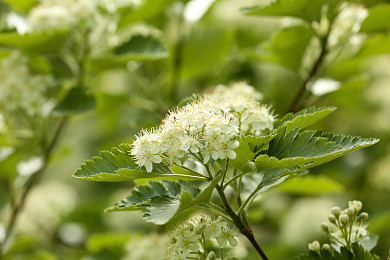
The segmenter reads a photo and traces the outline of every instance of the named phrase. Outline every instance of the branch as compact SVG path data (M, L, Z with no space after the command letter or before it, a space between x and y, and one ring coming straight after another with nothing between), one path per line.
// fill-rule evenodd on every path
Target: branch
M321 51L319 56L315 62L313 66L308 75L303 82L297 94L292 102L288 111L289 112L297 112L299 108L299 104L303 96L306 91L309 84L316 76L318 73L320 67L327 53L327 50L329 31L325 37L321 40Z
M216 189L225 207L228 214L232 219L237 227L243 235L247 237L247 238L251 243L262 258L264 260L268 260L268 259L264 252L259 245L256 240L251 229L250 229L249 225L245 225L244 223L238 215L234 212L229 203L223 191L223 189L220 185L216 185Z
M19 202L15 204L12 209L11 216L8 223L6 230L4 241L0 245L0 257L2 254L2 250L4 246L10 237L12 233L19 216L23 208L27 198L34 185L39 181L46 169L52 153L59 140L61 134L65 126L67 121L67 117L64 117L60 123L51 141L47 147L43 154L44 158L43 159L43 164L41 168L32 174L31 178L27 181L27 185L21 195Z

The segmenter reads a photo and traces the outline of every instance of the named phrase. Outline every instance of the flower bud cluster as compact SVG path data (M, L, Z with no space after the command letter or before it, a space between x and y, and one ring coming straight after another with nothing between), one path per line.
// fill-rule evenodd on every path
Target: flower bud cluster
M222 85L217 86L209 96L219 98L224 98L226 102L225 106L229 108L231 113L235 115L238 119L238 123L240 127L240 133L245 135L248 134L258 136L263 135L265 132L273 129L273 124L275 119L271 112L269 107L259 104L256 100L262 99L262 94L258 92L251 86L243 82L233 84L229 87Z
M215 160L229 158L233 160L236 156L234 149L238 147L240 143L234 139L239 131L236 123L236 119L232 114L228 113L228 109L224 108L222 102L213 98L205 98L198 101L195 101L177 110L171 111L158 129L153 129L149 131L142 131L138 135L133 143L131 154L135 159L137 164L145 167L148 172L152 171L153 163L160 163L163 159L169 164L181 164L180 160L186 155L190 154L202 160L203 163L207 163L211 158Z
M56 29L69 29L77 26L83 23L93 23L99 13L98 10L99 1L95 0L84 0L80 1L76 0L44 0L31 10L27 18L28 29L32 32L43 32Z
M13 112L19 110L25 111L28 115L33 116L41 114L43 105L48 101L45 95L48 88L54 85L54 79L48 75L33 74L30 70L28 57L23 55L19 51L14 51L7 57L0 60L0 111L4 111L4 113Z
M233 227L229 226L227 222L225 222L220 219L213 219L206 216L180 225L171 235L171 241L165 253L164 259L186 259L191 256L191 259L197 259L201 254L204 260L205 255L207 260L217 259L216 255L213 251L209 252L206 251L205 246L206 241L217 241L219 248L227 248L228 243L234 248L237 244L237 240L238 234Z
M366 229L368 225L367 223L368 215L366 212L360 212L362 208L362 203L359 201L348 201L349 208L342 210L338 207L331 208L331 213L328 218L329 222L332 224L331 226L325 222L321 224L321 229L329 236L331 241L335 246L335 248L339 248L341 246L350 249L351 245L362 240L363 239L368 238L368 233ZM310 250L318 252L319 246L314 246L313 243L308 246Z

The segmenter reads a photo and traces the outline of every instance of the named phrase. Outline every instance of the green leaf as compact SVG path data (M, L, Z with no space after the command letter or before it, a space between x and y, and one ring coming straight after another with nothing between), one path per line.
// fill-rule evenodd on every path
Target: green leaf
M364 44L356 56L356 58L363 58L372 56L376 55L380 55L389 54L390 52L390 34L376 34L374 35L369 37Z
M7 46L15 47L27 50L28 51L36 53L47 53L54 52L60 49L64 42L67 35L67 31L53 31L49 32L37 33L32 34L30 33L21 35L15 32L3 33L0 34L0 44Z
M260 170L265 169L286 168L290 168L293 172L298 170L310 168L327 162L359 149L370 146L378 142L378 139L370 138L369 139L351 136L334 135L330 133L323 133L320 131L299 131L299 129L295 129L288 132L286 126L278 128L276 137L269 143L269 149L257 157L255 161L256 167ZM297 168L293 167L300 166Z
M83 87L75 87L70 89L66 95L62 99L55 107L53 111L54 115L69 115L87 112L94 109L96 106L96 102L95 97L91 95L86 93L86 89Z
M106 212L119 211L140 211L145 219L150 222L157 224L164 224L176 215L195 205L207 202L210 198L213 190L217 184L221 176L222 175L218 175L209 183L207 185L202 191L191 183L182 181L176 182L167 181L155 182L150 182L146 185L139 186L134 189L133 190L130 196L110 208L106 209Z
M309 22L315 21L319 21L321 15L321 11L323 4L327 1L323 0L315 0L317 1L309 0L277 0L275 1L271 1L269 4L245 8L241 9L242 12L247 15L272 16L286 16L300 18Z
M309 26L295 26L283 29L273 36L270 42L267 42L262 46L265 52L261 54L262 59L271 62L276 63L280 65L293 71L297 72L301 69L302 58L311 39L313 35L313 33Z
M135 60L151 60L162 59L168 57L168 52L164 44L158 39L152 36L148 35L134 35L127 41L115 48L112 53L104 54L99 56L91 57L90 62L91 66L95 68L103 70L106 69L111 69L117 67L125 67L128 61Z
M284 117L274 123L274 128L278 128L281 126L285 126L287 127L287 131L291 131L293 129L298 127L305 128L315 123L323 118L327 116L331 113L336 110L336 107L323 107L321 108L312 107L302 110L295 114L291 113L286 114Z
M118 26L120 28L135 22L138 21L146 21L146 20L155 16L159 14L161 14L162 10L168 6L174 1L170 0L161 0L157 1L153 0L144 0L138 8L130 7L123 10L122 9L122 13Z
M194 28L183 44L182 65L181 75L185 78L190 78L204 75L208 75L211 73L212 69L223 62L229 54L233 47L233 43L234 35L232 31L228 31L223 28L203 28ZM174 54L171 59L175 59Z
M164 197L157 200L152 200L150 204L152 206L147 208L142 212L144 218L149 222L156 224L165 224L176 215L177 215L193 206L207 202L208 202L214 189L221 177L220 173L219 175L214 178L199 194L189 192L188 189L194 189L194 187L189 184L186 185L187 190L183 190L181 194L180 199L168 198ZM196 188L196 193L199 190Z
M14 11L19 12L27 12L36 4L36 0L2 0L2 1L10 6Z
M111 151L103 151L99 157L95 157L90 160L84 161L86 162L80 166L82 167L75 172L74 177L79 179L93 181L115 182L120 181L129 181L138 179L161 180L161 179L168 180L176 180L180 179L187 180L198 180L202 178L192 175L175 174L169 167L162 164L153 164L153 172L147 172L144 167L140 168L132 159L130 155L130 150L131 148L129 144L122 144L117 147L112 148Z
M380 4L370 8L369 14L366 18L362 23L360 28L360 32L370 33L373 32L388 31L390 28L390 4Z
M294 178L280 185L278 188L282 191L293 194L304 195L315 195L320 194L339 193L343 191L344 189L343 185L329 178L322 176L313 176L307 175L300 178Z
M253 136L241 136L236 139L240 143L239 147L234 150L236 154L236 158L229 161L232 166L239 170L243 170L245 165L249 162L251 162L259 152L265 149L268 149L268 144L276 135L268 135L266 136L261 136L257 137Z
M163 43L154 37L149 35L145 36L146 35L136 35L132 37L127 41L114 49L114 53L122 58L122 60L125 56L127 60L132 59L158 59L167 57L168 53Z

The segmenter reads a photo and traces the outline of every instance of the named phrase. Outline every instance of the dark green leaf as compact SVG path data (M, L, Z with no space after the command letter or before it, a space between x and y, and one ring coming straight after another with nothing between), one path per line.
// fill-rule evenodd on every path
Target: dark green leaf
M123 59L125 56L127 60L134 59L155 59L164 58L168 56L168 52L162 42L152 36L136 35L132 37L128 41L122 44L114 49L114 53Z
M96 104L95 97L89 94L87 94L85 88L81 87L75 87L70 89L66 95L62 99L55 107L53 111L54 115L69 115L87 112L95 108Z
M330 133L323 133L320 131L304 131L300 132L299 129L295 129L288 132L286 126L278 128L276 137L270 142L269 149L265 152L257 157L255 161L256 166L259 170L263 169L286 168L299 166L297 170L310 168L338 158L346 154L359 149L370 146L378 142L380 140L371 138L367 139L358 137L350 136L334 135Z
M319 21L321 15L321 11L323 4L327 1L323 0L315 0L317 1L309 0L275 0L277 1L272 1L266 5L257 6L245 8L242 9L243 13L249 15L272 16L286 16L300 18L309 22L315 21Z
M142 168L135 164L130 155L130 150L131 148L129 144L122 144L117 147L112 148L111 151L103 151L99 157L95 157L91 160L88 160L75 172L74 177L84 180L109 182L128 181L139 179L160 180L177 180L181 179L186 180L197 180L201 179L199 175L190 175L176 174L168 167L162 164L153 164L153 172L147 172L143 166Z
M93 68L101 70L117 68L118 67L125 67L128 62L132 60L149 60L162 59L168 57L168 52L164 44L158 39L152 36L148 35L134 35L126 42L115 48L112 53L105 54L98 56L91 57L89 62Z
M130 196L110 208L106 209L106 212L119 211L140 211L146 220L155 224L164 224L177 215L191 207L209 201L213 190L217 184L221 177L221 175L217 175L202 191L191 183L182 181L176 182L167 181L157 182L150 182L146 185L139 186L135 188Z

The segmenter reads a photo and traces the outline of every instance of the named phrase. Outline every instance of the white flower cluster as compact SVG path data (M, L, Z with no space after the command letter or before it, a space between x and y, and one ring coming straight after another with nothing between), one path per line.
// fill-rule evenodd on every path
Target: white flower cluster
M359 201L349 201L348 203L349 207L345 210L341 211L339 207L335 207L331 209L331 213L328 218L332 225L330 228L327 222L322 223L321 228L330 238L333 248L338 251L340 247L345 247L349 250L351 245L360 241L364 239L369 239L368 232L366 229L368 225L367 223L368 215L366 212L359 213L362 208L362 203ZM315 251L319 252L319 243L315 241L309 245L309 249ZM330 245L324 244L325 248L330 250Z
M202 217L191 222L187 222L177 228L171 235L171 241L165 253L164 260L173 259L189 259L186 257L191 257L191 259L208 259L206 260L216 259L215 253L213 251L207 252L204 246L207 241L217 241L219 248L226 248L228 244L233 247L238 245L236 238L239 234L235 229L220 219L212 219L209 217Z
M48 88L54 85L54 79L48 75L33 75L30 70L28 57L24 56L20 52L14 51L7 57L0 60L0 110L6 112L10 112L18 110L22 110L32 116L41 114L43 105L48 101L45 94Z
M273 124L275 119L271 112L269 107L259 104L256 100L262 99L262 94L258 92L251 86L243 82L235 83L228 87L223 85L217 86L209 96L217 98L222 98L226 101L224 105L230 109L230 113L234 114L238 120L238 124L240 129L240 133L245 135L249 134L250 135L260 136L265 132L273 129Z
M32 32L43 32L55 29L69 29L78 26L83 23L88 23L93 24L99 12L98 7L101 1L93 0L42 0L38 5L31 10L27 18L28 30Z
M359 32L361 24L368 14L368 10L360 5L345 3L340 8L341 11L332 27L331 34L330 32L328 43L329 41L329 45L334 46L344 41L349 38L349 42L353 45L357 45L364 39L356 34Z
M236 158L235 148L239 147L239 142L234 139L239 132L236 122L236 117L230 113L228 108L224 107L224 102L213 98L204 98L193 102L175 111L171 111L158 129L153 129L150 131L143 131L137 136L132 148L131 154L135 159L137 164L141 166L145 166L147 171L151 172L153 167L153 163L160 163L163 159L170 165L174 163L180 165L182 158L186 155L191 154L204 163L208 163L211 158L215 160L228 158L232 159Z

